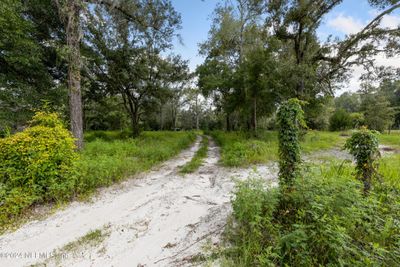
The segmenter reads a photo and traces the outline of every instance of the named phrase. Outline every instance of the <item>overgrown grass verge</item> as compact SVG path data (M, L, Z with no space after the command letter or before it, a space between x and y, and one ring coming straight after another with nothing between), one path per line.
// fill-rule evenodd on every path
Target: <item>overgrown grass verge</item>
M137 139L130 139L110 141L106 141L102 139L97 139L91 142L87 143L77 167L78 171L78 175L76 191L77 194L85 194L89 193L98 187L106 186L130 176L149 169L153 166L174 156L194 142L196 135L192 132L165 132L143 132Z
M198 149L193 157L190 162L189 162L180 168L180 173L186 174L188 173L192 173L198 169L202 164L203 160L207 155L209 142L209 138L206 136L202 136L202 140L200 146L200 148Z
M391 134L386 133L384 134L380 134L378 137L381 144L389 146L395 149L399 149L400 151L400 131L392 131Z
M270 161L278 159L278 142L277 133L273 131L260 132L255 138L251 133L243 132L234 132L212 131L211 135L221 147L221 163L225 166L233 167L236 166L246 166L254 164L266 163ZM310 131L303 137L302 148L305 153L311 153L320 150L324 150L336 147L340 147L344 144L345 138L341 136L339 132L328 132Z
M328 165L310 165L308 173L297 179L294 189L290 194L283 195L278 188L270 189L266 187L265 181L252 179L238 184L233 202L233 215L226 232L227 244L223 254L225 258L223 262L228 266L397 266L400 261L400 200L399 193L400 167L392 169L399 161L399 155L382 159L380 170L382 181L375 181L373 188L368 197L362 193L362 184L353 177L354 167L348 162L332 162Z

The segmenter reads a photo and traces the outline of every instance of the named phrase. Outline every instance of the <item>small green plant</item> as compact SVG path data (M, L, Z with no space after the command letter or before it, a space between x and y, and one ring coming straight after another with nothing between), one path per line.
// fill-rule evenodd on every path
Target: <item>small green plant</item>
M201 165L203 161L203 160L207 155L208 150L209 138L203 135L200 147L196 152L194 156L191 160L191 161L184 165L180 170L180 172L184 174L191 173L192 173L198 169Z
M300 134L301 129L306 127L304 117L304 113L301 106L301 102L297 99L290 99L282 104L277 114L279 129L278 135L279 145L279 177L281 189L293 187L295 179L298 175L300 163L301 163Z
M356 177L363 182L364 186L364 193L366 194L370 191L372 179L376 176L377 172L377 165L376 160L380 157L379 148L379 144L377 136L375 131L371 131L363 127L358 131L353 134L345 143L345 148L349 150L350 154L355 158L356 162Z

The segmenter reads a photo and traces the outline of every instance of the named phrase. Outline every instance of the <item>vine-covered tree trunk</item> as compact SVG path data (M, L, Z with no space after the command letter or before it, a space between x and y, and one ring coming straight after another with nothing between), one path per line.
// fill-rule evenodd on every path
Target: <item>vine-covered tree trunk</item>
M69 104L71 127L72 134L76 139L76 145L79 150L82 149L84 144L83 139L83 117L81 91L81 80L80 69L81 65L80 50L80 3L76 0L67 0L66 5L66 39L69 52L68 57L68 80L69 100Z
M377 165L376 161L380 156L378 139L374 131L371 131L364 127L363 127L357 132L353 133L351 137L347 139L344 147L349 150L349 152L354 158L356 162L356 177L363 182L364 188L364 194L367 195L371 188L372 179L377 176Z
M277 114L279 129L278 133L279 147L279 179L280 187L285 190L292 188L299 173L299 169L301 162L301 158L300 139L299 141L301 127L305 127L304 114L301 106L301 102L297 99L291 99L281 104Z

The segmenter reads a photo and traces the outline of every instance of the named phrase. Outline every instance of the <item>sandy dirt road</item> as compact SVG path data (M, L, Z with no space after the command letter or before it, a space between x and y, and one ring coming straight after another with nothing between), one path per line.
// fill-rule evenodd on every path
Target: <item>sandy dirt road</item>
M192 266L191 258L202 252L202 248L206 242L218 243L230 211L230 200L236 179L245 179L250 176L260 175L275 184L276 166L272 165L258 167L256 175L253 169L227 169L218 165L219 149L211 139L208 154L203 164L195 173L184 175L178 173L179 167L188 162L199 147L199 138L192 147L154 169L117 185L102 190L90 203L74 202L64 209L43 220L29 223L14 232L0 236L0 266L28 266L32 264L52 266ZM90 246L83 245L72 252L64 249L66 244L73 242L84 236L89 232L100 229L106 234L100 242ZM57 257L45 258L63 250Z

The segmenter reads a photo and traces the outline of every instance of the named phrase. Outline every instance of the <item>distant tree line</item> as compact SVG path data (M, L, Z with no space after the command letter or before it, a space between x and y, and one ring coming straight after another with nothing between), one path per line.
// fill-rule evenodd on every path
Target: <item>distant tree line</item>
M362 89L357 92L352 93L346 92L334 99L335 110L330 119L330 130L345 130L358 127L364 125L373 130L381 131L396 129L400 129L400 81L386 78L381 81L379 85L375 86L368 84L363 84Z

